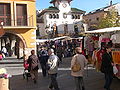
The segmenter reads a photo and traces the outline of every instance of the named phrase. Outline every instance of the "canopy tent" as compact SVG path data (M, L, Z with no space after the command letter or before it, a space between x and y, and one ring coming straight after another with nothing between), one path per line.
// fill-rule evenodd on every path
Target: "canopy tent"
M50 40L56 41L55 40L67 39L71 39L71 37L67 36L63 36L61 37L57 37Z
M90 31L85 31L85 33L102 33L109 32L120 31L120 27L112 27L108 28L101 29Z
M39 43L45 42L49 40L47 39L36 39L36 42Z
M67 36L61 36L63 37L58 37L51 39L36 39L37 44L38 43L42 43L48 41L52 41L65 39L71 39L71 37Z

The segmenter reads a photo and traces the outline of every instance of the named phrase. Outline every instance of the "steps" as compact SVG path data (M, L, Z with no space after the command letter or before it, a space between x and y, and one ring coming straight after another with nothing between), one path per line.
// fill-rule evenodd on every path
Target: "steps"
M18 59L15 57L7 57L2 60L0 60L0 64L23 64L23 59Z

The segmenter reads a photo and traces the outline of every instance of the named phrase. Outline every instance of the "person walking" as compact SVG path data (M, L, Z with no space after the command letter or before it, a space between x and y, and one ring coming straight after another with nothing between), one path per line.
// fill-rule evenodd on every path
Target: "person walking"
M29 57L27 63L28 61L30 73L32 78L33 79L35 84L37 83L38 76L38 72L39 66L38 68L39 62L38 58L35 54L35 50L33 50L32 49L31 54Z
M46 66L48 65L46 65L49 55L48 57L48 53L46 49L44 48L43 48L40 53L39 58L38 56L42 70L43 77L46 77L47 73L46 75L47 68Z
M54 90L60 90L58 86L58 83L56 79L57 78L58 66L59 61L58 57L54 54L54 50L53 49L49 49L48 52L49 58L47 63L49 68L48 71L49 76L50 74L50 79L51 79L48 89L48 90L52 90L54 87Z
M63 51L63 47L62 46L58 46L57 51L57 55L61 63L62 63Z
M102 61L101 68L101 72L103 72L105 76L105 83L104 88L107 90L111 90L110 87L112 82L113 76L113 65L111 64L113 64L111 52L111 47L107 46L106 48L106 52L102 55Z
M71 74L74 78L75 82L75 87L76 89L74 90L85 90L83 79L84 68L87 64L88 62L84 55L82 55L82 49L80 47L76 47L75 50L76 53L73 57L71 61ZM77 71L73 71L73 67L75 64L77 60L77 64L79 65L80 69Z

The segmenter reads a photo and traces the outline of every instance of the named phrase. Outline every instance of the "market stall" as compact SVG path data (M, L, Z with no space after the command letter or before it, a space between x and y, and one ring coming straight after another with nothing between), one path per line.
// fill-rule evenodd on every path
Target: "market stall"
M120 27L110 27L112 28L107 28L101 29L90 31L86 31L85 34L93 35L91 34L98 35L99 36L98 45L97 51L96 49L95 51L94 49L92 58L96 63L97 61L97 63L96 67L99 72L100 66L102 53L101 50L105 48L103 47L109 44L109 46L110 44L113 49L112 51L113 61L116 66L118 70L119 71L115 74L120 80L120 37L119 39L120 35Z

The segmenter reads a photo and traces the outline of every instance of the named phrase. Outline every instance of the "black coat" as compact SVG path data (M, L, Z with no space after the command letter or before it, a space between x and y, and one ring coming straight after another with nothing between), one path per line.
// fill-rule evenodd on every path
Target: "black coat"
M113 70L112 61L112 55L106 52L106 54L105 52L102 56L102 60L101 69L103 73L112 74L113 74Z

